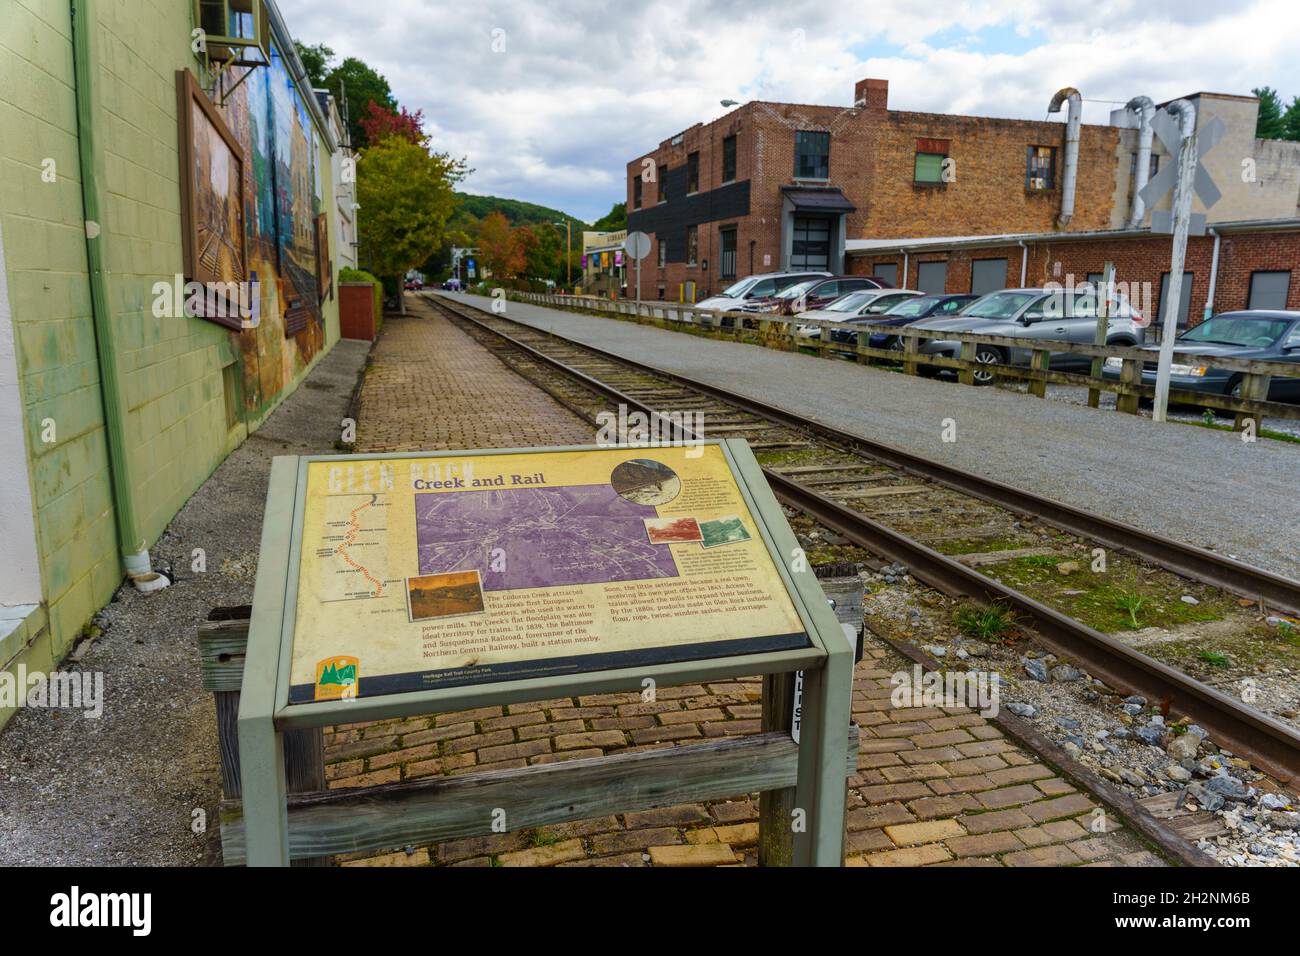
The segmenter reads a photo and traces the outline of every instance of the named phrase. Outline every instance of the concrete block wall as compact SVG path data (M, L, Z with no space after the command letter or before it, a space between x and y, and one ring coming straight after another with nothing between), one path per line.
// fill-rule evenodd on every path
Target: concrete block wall
M41 604L20 627L6 628L0 647L0 669L48 670L63 658L95 611L109 600L122 579L89 281L78 148L70 4L65 0L0 0L0 211L21 408L40 571ZM254 411L228 416L223 369L242 360L231 333L205 320L153 316L153 286L182 272L181 226L175 70L200 68L191 48L191 4L178 0L95 0L91 60L101 232L106 253L107 293L125 409L129 468L140 533L150 547L177 511L233 448L291 392L339 336L337 292L323 306L324 343L307 361L295 362ZM326 210L334 203L332 177L322 176ZM330 169L329 148L321 143L319 161Z
M0 223L5 239L7 272L41 573L42 596L49 627L27 628L23 647L11 647L0 668L24 662L29 670L46 670L65 653L93 612L110 598L120 574L89 292L78 154L69 3L58 0L8 0L0 25L0 198Z

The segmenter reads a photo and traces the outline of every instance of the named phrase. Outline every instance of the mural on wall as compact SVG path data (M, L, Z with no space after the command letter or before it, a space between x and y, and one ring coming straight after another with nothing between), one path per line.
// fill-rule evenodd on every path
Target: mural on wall
M234 135L244 149L246 257L248 279L258 282L258 325L236 336L242 360L243 407L248 417L256 417L269 406L320 351L325 341L317 267L316 215L322 203L313 185L316 181L316 158L311 117L277 49L272 45L270 66L251 69L245 78L237 68L223 82L228 91L222 111Z

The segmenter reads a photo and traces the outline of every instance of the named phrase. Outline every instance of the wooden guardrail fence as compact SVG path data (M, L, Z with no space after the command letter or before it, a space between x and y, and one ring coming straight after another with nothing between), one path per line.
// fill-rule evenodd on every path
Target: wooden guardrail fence
M1117 410L1136 415L1140 398L1154 397L1154 386L1142 383L1143 364L1153 360L1153 353L1137 347L1096 345L960 332L929 333L906 326L840 323L780 316L766 313L721 312L678 303L602 299L554 294L507 292L509 299L535 304L616 316L645 324L788 351L811 350L823 358L850 358L862 365L874 360L901 364L905 374L917 375L922 367L955 369L962 384L974 384L976 370L990 372L995 378L1027 382L1028 394L1045 398L1047 384L1073 385L1117 394ZM1300 420L1300 406L1266 400L1272 376L1300 376L1300 367L1281 362L1238 359L1174 351L1174 363L1216 368L1242 374L1240 397L1172 388L1169 401L1235 413L1235 429L1242 430L1249 418L1258 434L1263 416ZM1118 379L1049 368L1052 352L1074 354L1098 359L1119 358L1122 364ZM1031 352L1029 365L977 362L975 356L979 344ZM943 340L961 342L960 356L952 358L919 354L921 341L941 336ZM868 343L872 333L883 333L904 341L903 351L872 348ZM818 325L822 332L818 339L799 338L798 326ZM829 340L831 330L852 332L856 345Z

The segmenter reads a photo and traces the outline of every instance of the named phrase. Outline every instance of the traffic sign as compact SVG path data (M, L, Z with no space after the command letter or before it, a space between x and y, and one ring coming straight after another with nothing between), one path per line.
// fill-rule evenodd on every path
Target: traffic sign
M1226 130L1224 123L1217 117L1213 117L1197 133L1197 160L1191 188L1207 210L1221 198L1221 192L1202 163L1202 158L1220 141ZM1154 206L1174 188L1178 175L1178 162L1167 163L1139 193L1147 207L1152 209L1152 232L1172 233L1174 229L1173 214L1168 211L1155 211ZM1177 157L1182 144L1181 130L1178 121L1166 111L1160 111L1152 118L1152 128L1171 156ZM1204 235L1206 227L1206 215L1192 212L1189 222L1189 235Z
M649 255L651 246L650 238L646 233L639 231L629 232L623 243L623 249L629 256L635 260L643 259Z

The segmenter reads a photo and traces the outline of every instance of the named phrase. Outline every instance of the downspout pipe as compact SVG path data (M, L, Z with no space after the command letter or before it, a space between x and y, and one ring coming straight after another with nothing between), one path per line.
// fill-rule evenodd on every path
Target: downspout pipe
M1214 304L1217 281L1217 274L1219 266L1221 234L1213 227L1207 230L1214 238L1207 296L1202 319L1207 320L1214 315Z
M1068 227L1072 219L1074 212L1078 157L1081 131L1081 120L1082 98L1078 90L1070 87L1060 89L1053 97L1048 108L1048 114L1059 112L1063 103L1068 103L1065 144L1065 154L1060 213L1058 217L1058 226L1063 229Z
M132 494L126 438L126 419L107 284L105 236L101 215L99 177L96 165L95 90L91 48L95 19L92 0L70 0L79 169L81 178L91 310L118 543L127 575L140 590L155 590L170 583L167 578L152 571L147 547L140 532Z
M1020 274L1020 288L1025 288L1027 279L1028 246L1025 240L1019 240L1018 243L1022 250L1022 262Z
M1145 205L1140 192L1148 184L1153 136L1152 122L1156 109L1154 102L1148 96L1136 96L1126 104L1126 110L1136 115L1139 122L1139 133L1132 205L1129 223L1129 228L1141 228L1145 216Z

